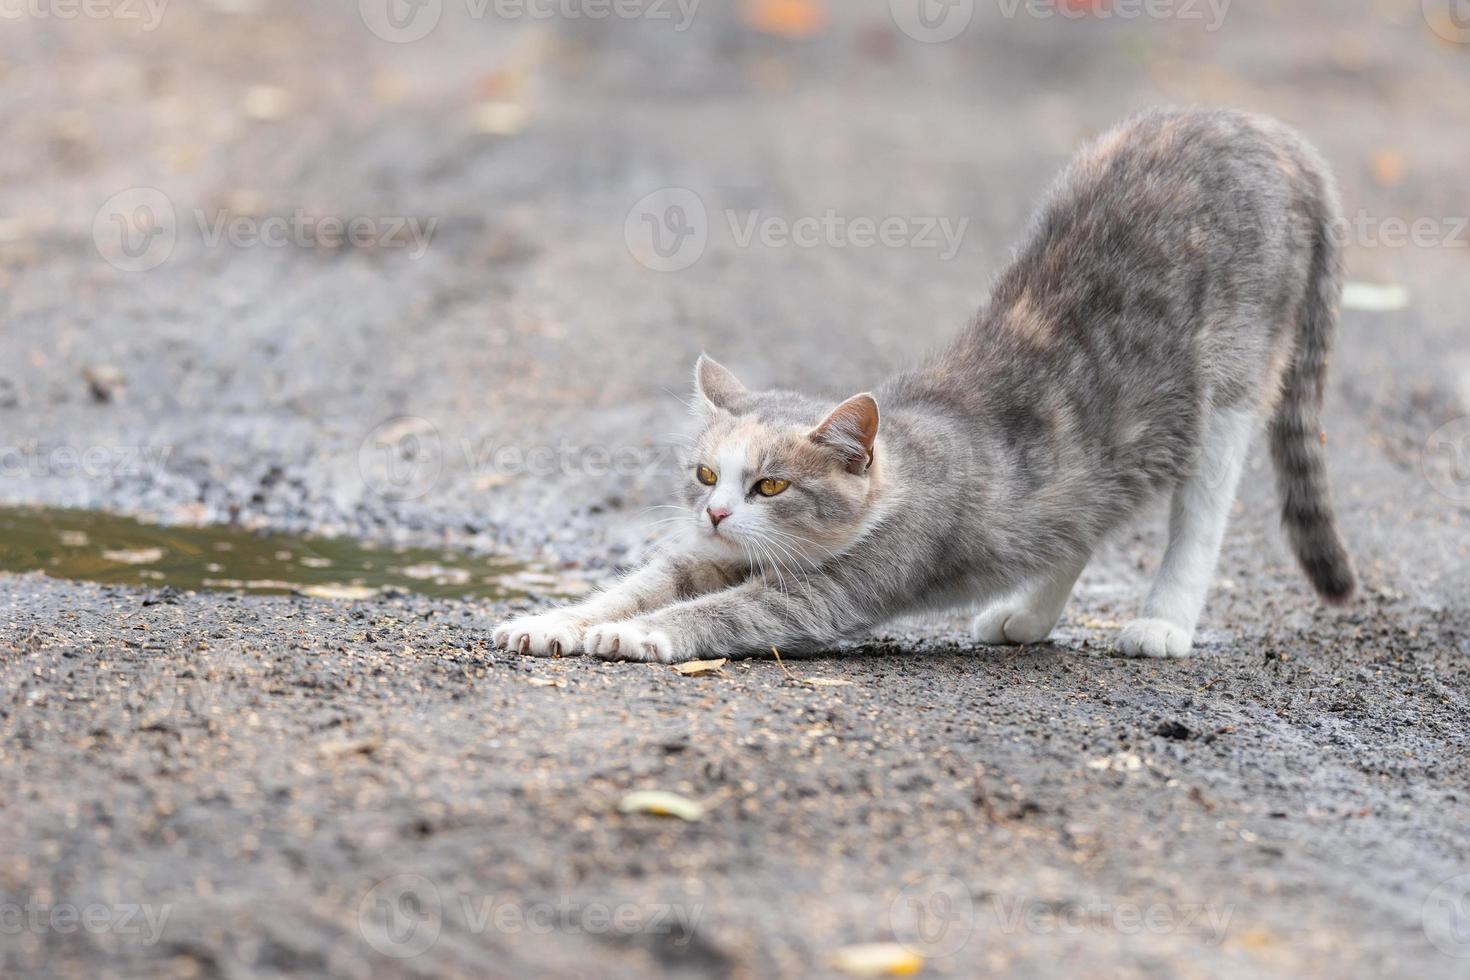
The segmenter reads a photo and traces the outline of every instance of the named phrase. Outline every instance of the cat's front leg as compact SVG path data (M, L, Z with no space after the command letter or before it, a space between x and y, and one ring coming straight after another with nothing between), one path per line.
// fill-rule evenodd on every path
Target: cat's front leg
M805 649L829 643L872 625L869 603L856 599L839 583L822 577L778 589L755 580L643 615L592 627L584 639L585 652L605 659L668 663L769 651L771 647Z
M495 630L492 640L497 647L535 656L561 656L580 652L588 629L595 624L632 617L740 581L741 569L686 556L661 555L617 583L579 603L508 621Z

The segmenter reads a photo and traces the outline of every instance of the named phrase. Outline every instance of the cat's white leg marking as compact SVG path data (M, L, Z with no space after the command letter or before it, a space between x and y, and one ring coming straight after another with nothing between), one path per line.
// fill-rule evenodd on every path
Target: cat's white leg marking
M1125 655L1139 657L1182 657L1190 652L1195 628L1214 574L1228 519L1257 420L1253 412L1241 410L1216 411L1206 422L1202 451L1196 468L1177 487L1172 498L1168 548L1144 606L1144 616L1127 624L1118 638L1118 650Z
M999 645L1035 643L1045 639L1056 625L1075 584L1089 558L1083 557L1057 568L1043 580L990 606L972 621L970 632L979 643Z
M605 659L667 663L675 663L689 658L663 631L651 629L637 619L594 626L585 636L585 649L587 653Z
M560 608L537 615L522 617L503 624L492 635L494 644L498 647L536 656L555 656L570 655L580 651L586 619L572 608Z

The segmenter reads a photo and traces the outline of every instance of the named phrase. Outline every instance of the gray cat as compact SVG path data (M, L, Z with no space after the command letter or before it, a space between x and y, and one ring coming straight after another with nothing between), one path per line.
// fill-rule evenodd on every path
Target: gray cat
M578 604L506 623L494 633L497 645L543 656L584 652L608 658L670 662L770 650L813 650L906 613L979 607L972 634L985 644L1038 642L1051 632L1082 569L1107 534L1160 492L1173 493L1168 547L1142 611L1118 636L1117 650L1129 656L1176 657L1189 653L1250 441L1260 422L1266 422L1288 537L1312 586L1327 602L1344 602L1354 593L1354 575L1330 508L1318 416L1341 286L1340 212L1332 179L1319 155L1296 133L1274 120L1232 111L1170 109L1133 117L1084 148L1056 182L986 308L939 356L839 405L788 391L750 391L721 365L701 355L694 372L702 423L680 491L689 519L683 539L618 584Z

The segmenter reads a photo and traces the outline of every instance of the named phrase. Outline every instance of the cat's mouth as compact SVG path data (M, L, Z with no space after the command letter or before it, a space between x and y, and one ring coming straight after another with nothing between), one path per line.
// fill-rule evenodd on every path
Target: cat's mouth
M730 529L722 529L716 526L708 528L704 536L706 540L714 542L730 550L743 550L737 535Z

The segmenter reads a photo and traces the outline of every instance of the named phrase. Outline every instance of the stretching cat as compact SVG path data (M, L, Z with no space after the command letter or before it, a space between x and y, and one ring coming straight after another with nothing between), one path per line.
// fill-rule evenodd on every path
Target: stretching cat
M607 658L669 662L754 651L816 649L905 613L982 605L972 632L981 644L1035 643L1051 632L1081 571L1106 535L1161 491L1173 493L1168 547L1140 617L1123 627L1116 646L1129 656L1178 657L1187 654L1211 580L1250 439L1266 422L1289 539L1310 582L1327 602L1344 602L1354 591L1354 574L1330 510L1318 416L1340 291L1339 204L1326 165L1302 138L1277 121L1226 110L1158 110L1130 119L1080 151L1056 183L1011 266L998 278L989 307L931 362L837 405L787 391L748 391L729 371L703 355L694 370L703 423L680 491L690 519L685 541L587 602L506 623L494 632L497 645L541 656L584 652Z

